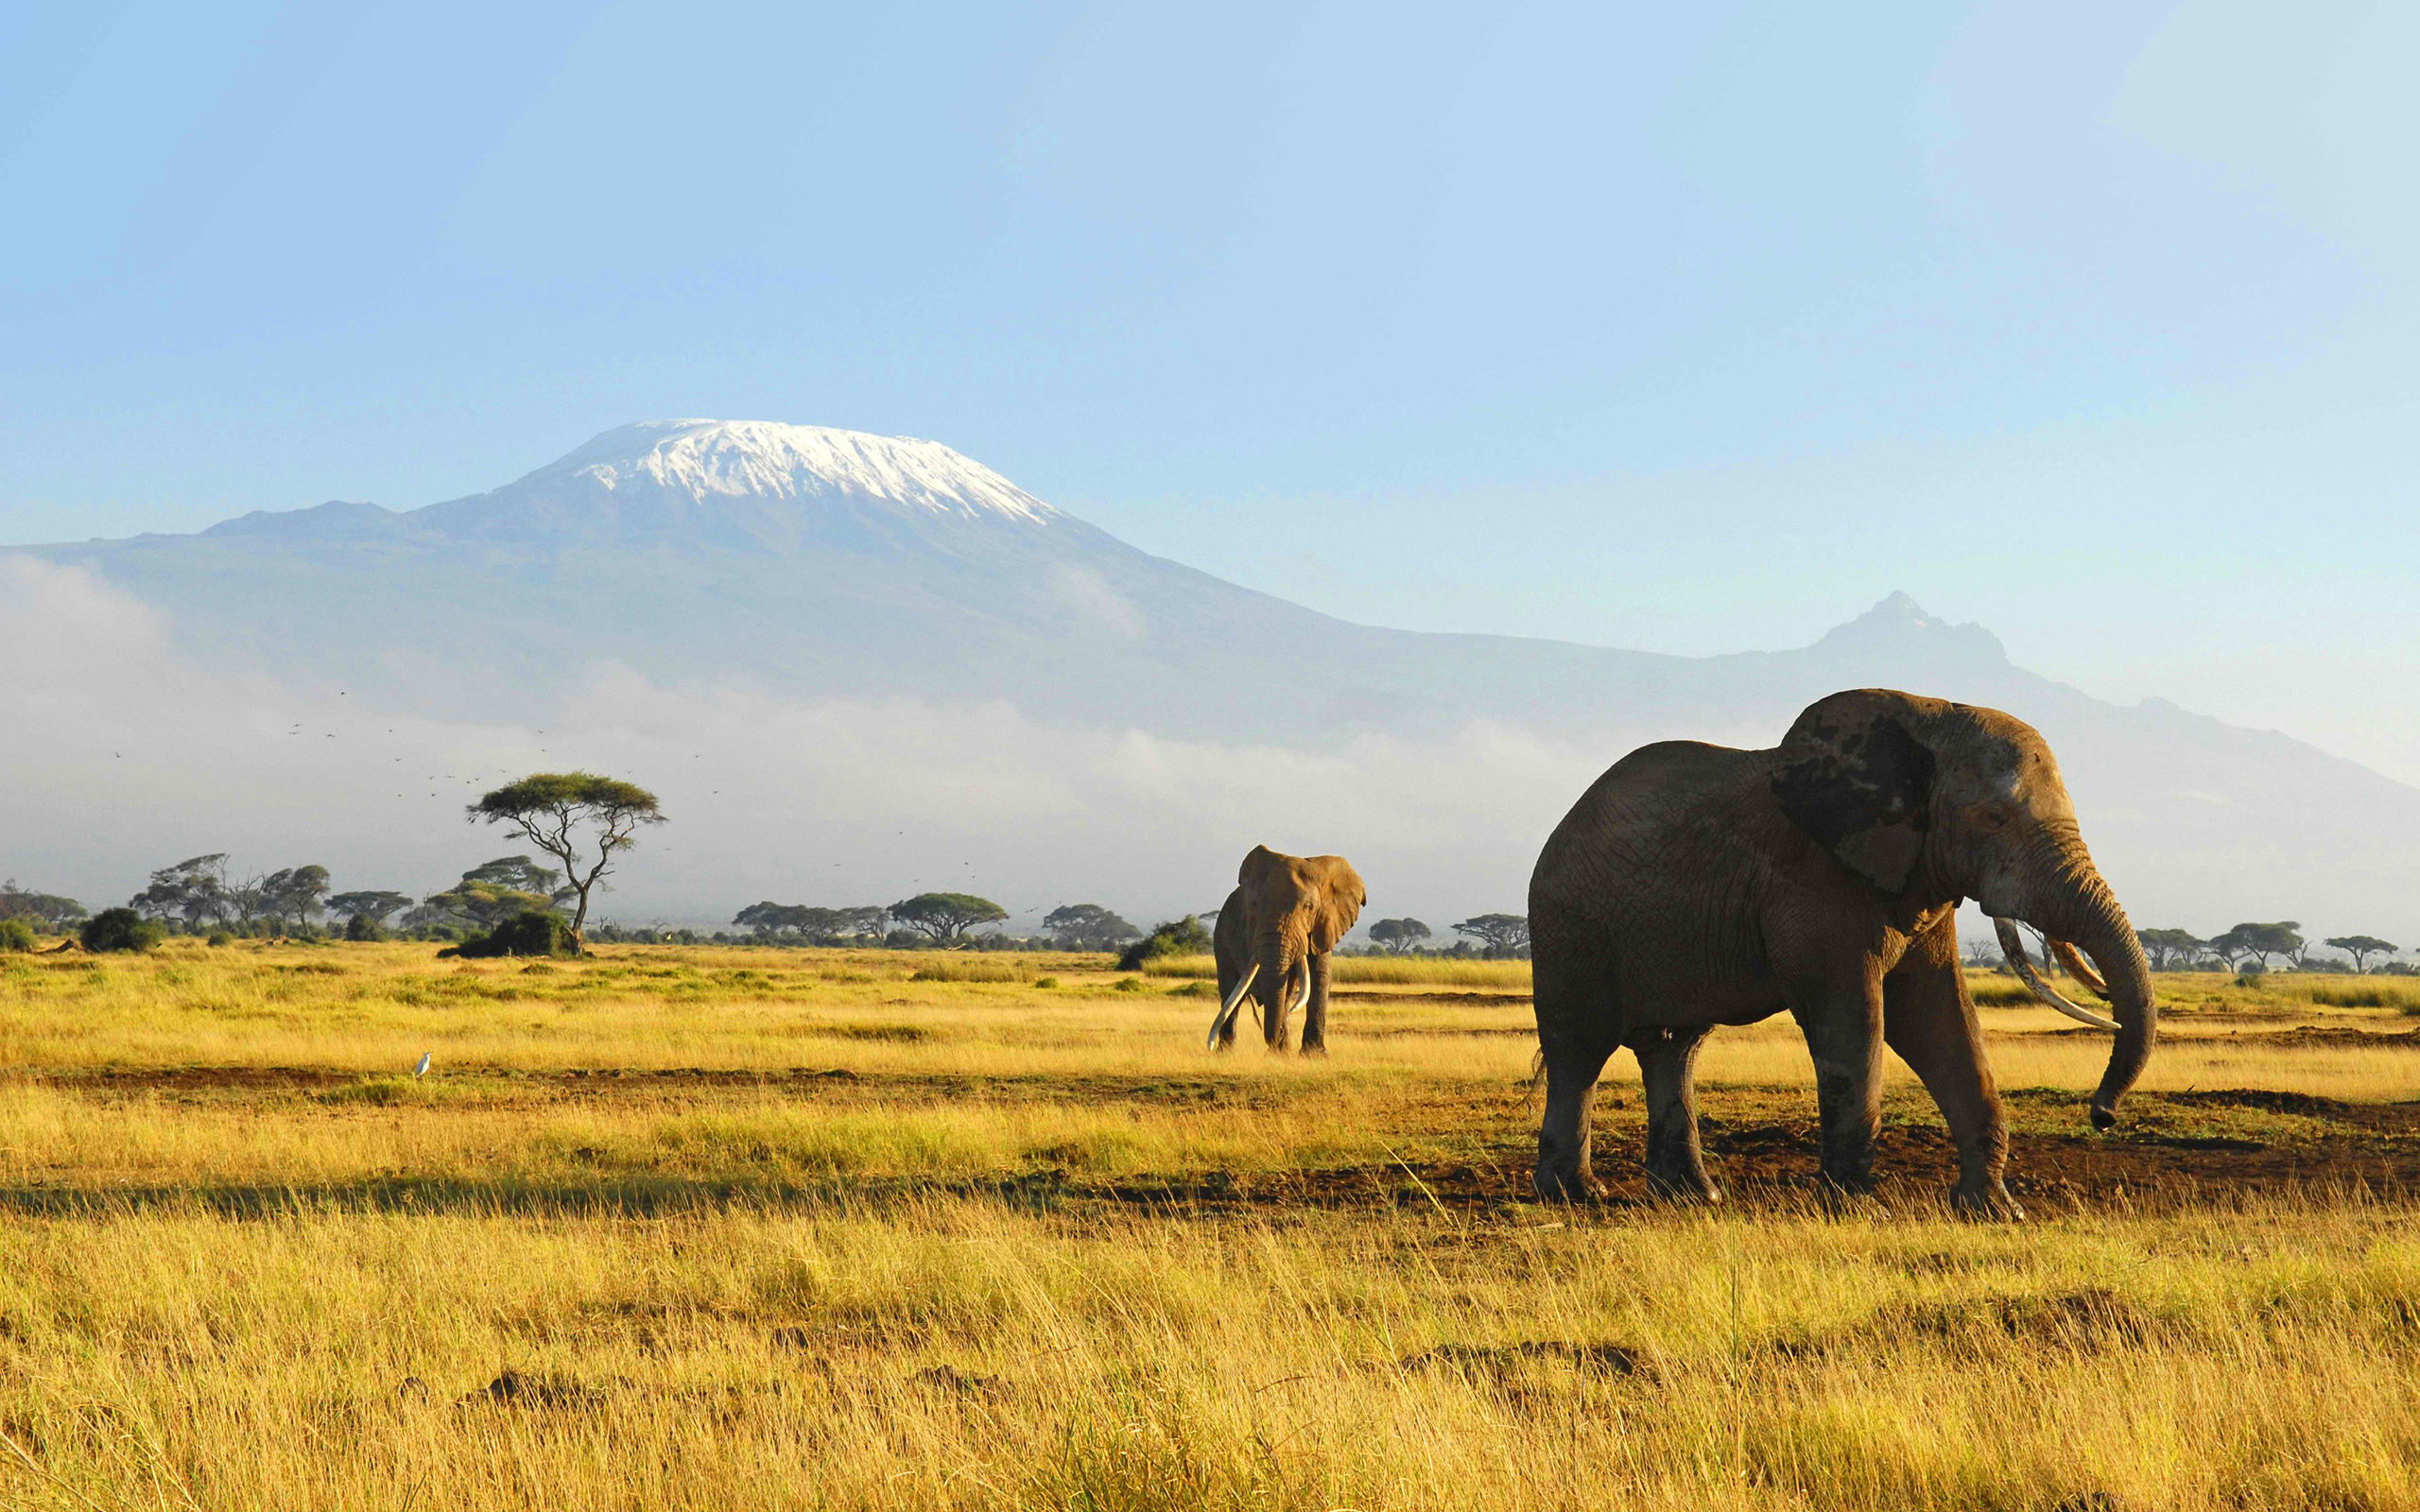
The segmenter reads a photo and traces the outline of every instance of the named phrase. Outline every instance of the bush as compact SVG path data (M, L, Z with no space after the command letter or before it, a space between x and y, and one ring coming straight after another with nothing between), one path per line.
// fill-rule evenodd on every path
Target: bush
M36 946L36 936L30 924L22 918L0 919L0 954L32 952Z
M1159 956L1173 954L1208 954L1212 950L1212 936L1195 916L1188 915L1180 919L1161 923L1146 937L1129 947L1120 956L1117 967L1121 971L1140 971L1145 963Z
M222 947L230 945L234 937L224 930L215 931L207 936L205 943L211 947Z
M386 931L368 913L356 913L348 921L344 930L344 936L348 941L362 942L374 942L386 938Z
M534 956L573 956L579 954L568 921L555 913L527 909L485 935L465 939L460 945L439 954L471 957Z
M910 977L909 981L986 984L1009 984L1020 981L1023 974L1005 966L989 963L961 963L954 961L942 961L918 969Z
M158 920L146 919L130 907L116 907L104 910L85 922L79 932L79 940L85 950L92 952L141 952L154 948L166 936L165 927Z

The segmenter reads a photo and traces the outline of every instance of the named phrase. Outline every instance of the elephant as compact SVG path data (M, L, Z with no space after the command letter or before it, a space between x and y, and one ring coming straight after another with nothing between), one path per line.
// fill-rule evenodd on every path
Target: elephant
M1350 864L1336 855L1295 857L1256 845L1239 866L1238 885L1218 913L1213 938L1221 1003L1207 1038L1210 1045L1226 1050L1235 1044L1236 1021L1248 992L1254 998L1268 1049L1286 1050L1291 1014L1305 1008L1301 1054L1324 1055L1330 953L1354 925L1367 897L1362 880Z
M1994 918L2013 968L2050 1005L2116 1034L2112 1053L2089 1105L2092 1126L2105 1131L2152 1053L2159 1016L2144 954L2118 901L2092 864L2052 753L2036 730L2005 713L1884 689L1838 692L1806 708L1775 748L1750 751L1680 740L1645 746L1614 764L1581 798L1546 842L1530 886L1535 1014L1547 1095L1532 1185L1543 1201L1601 1196L1590 1166L1592 1105L1600 1070L1618 1046L1636 1055L1649 1118L1646 1164L1651 1189L1665 1195L1720 1202L1700 1151L1693 1077L1700 1048L1714 1026L1753 1023L1787 1008L1803 1031L1815 1064L1823 1180L1835 1194L1869 1191L1885 1043L1916 1074L1941 1110L1959 1155L1952 1207L1969 1216L2022 1218L2004 1186L2008 1125L1959 960L1954 915L1967 898ZM2081 981L2113 1005L2114 1021L2060 998L2031 967L2011 919L2035 925Z

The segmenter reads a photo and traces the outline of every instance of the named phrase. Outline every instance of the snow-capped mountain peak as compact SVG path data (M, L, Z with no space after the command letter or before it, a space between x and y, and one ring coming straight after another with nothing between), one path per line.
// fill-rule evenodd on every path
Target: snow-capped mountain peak
M522 486L582 482L620 494L659 488L704 502L715 495L804 500L843 494L871 498L938 515L1003 518L1041 524L1059 517L1057 511L985 466L936 441L777 422L688 419L642 421L604 432L577 450L523 479Z

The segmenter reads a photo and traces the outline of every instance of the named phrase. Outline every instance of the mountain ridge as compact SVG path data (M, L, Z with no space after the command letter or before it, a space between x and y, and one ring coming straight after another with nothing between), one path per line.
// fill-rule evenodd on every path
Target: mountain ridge
M616 427L502 488L406 511L344 501L231 519L198 534L15 549L92 571L170 614L181 645L201 656L309 675L398 705L514 715L551 697L579 667L612 662L662 684L739 679L793 698L1003 702L1057 728L1137 730L1169 739L1338 756L1366 740L1444 743L1474 728L1501 728L1614 756L1656 738L1770 746L1804 704L1841 687L1886 685L2008 710L2044 730L2094 824L2129 864L2169 874L2251 865L2283 869L2308 886L2420 888L2420 864L2382 860L2374 835L2420 825L2420 791L2280 733L2246 730L2157 699L2120 707L2014 664L1990 629L1943 619L1898 591L1805 646L1697 658L1509 636L1410 631L1354 624L1141 551L935 442L759 422L681 421Z

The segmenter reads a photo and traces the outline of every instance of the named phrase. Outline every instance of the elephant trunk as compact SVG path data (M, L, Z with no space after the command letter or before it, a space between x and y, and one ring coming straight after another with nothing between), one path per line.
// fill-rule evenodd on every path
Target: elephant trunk
M2111 1057L2089 1106L2094 1127L2105 1130L2113 1125L2118 1103L2141 1075L2156 1040L2158 1012L2146 956L2122 907L2092 864L2079 837L2068 832L2056 837L2034 879L2028 908L2019 915L2053 938L2079 946L2097 966L2117 1024Z
M1272 1043L1281 1043L1287 1032L1288 1020L1308 991L1307 939L1280 920L1263 930L1256 954L1256 972L1259 982L1258 1001L1265 1005L1264 1035ZM1295 975L1299 970L1304 979L1298 991Z

